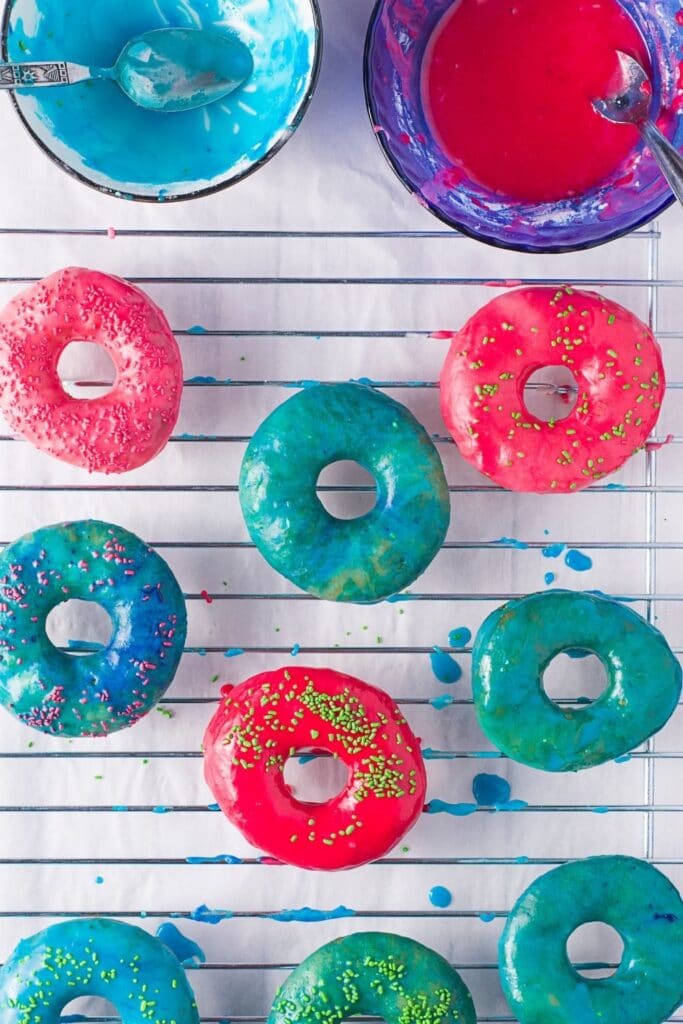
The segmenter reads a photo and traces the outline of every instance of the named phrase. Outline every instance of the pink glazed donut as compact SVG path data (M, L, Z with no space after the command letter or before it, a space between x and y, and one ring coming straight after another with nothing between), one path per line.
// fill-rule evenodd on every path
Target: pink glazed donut
M644 445L657 420L666 386L661 351L651 331L627 309L597 293L545 286L523 288L502 294L481 308L454 337L440 378L442 416L463 457L500 486L513 491L561 493L578 491L613 472ZM531 414L524 403L524 385L536 370L555 365L566 366L574 376L578 390L576 405L566 418L546 422Z
M143 466L163 449L177 420L183 385L182 364L179 349L163 312L139 289L118 278L88 269L70 268L56 272L15 297L0 314L0 408L11 429L48 454L92 472L121 473ZM77 399L65 392L58 373L58 362L63 351L73 340L99 344L113 360L117 376L111 390L99 399Z

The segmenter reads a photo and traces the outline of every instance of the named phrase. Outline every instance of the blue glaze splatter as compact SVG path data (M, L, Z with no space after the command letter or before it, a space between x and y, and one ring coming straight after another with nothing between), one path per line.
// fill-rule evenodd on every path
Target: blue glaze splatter
M206 904L202 904L193 910L189 915L192 920L208 924L217 924L225 920L231 919L234 915L232 911L224 910L219 910L209 909Z
M432 671L436 678L442 683L449 685L456 683L462 677L462 669L452 656L444 652L439 647L435 646L430 656Z
M8 56L10 60L70 60L90 66L112 67L126 42L148 30L167 27L196 28L201 17L201 28L233 29L251 50L255 66L249 81L235 93L204 108L169 114L142 109L130 100L112 80L17 93L17 101L32 130L53 149L58 157L80 174L128 199L133 194L164 200L221 184L249 170L286 139L295 127L309 89L315 63L316 31L313 9L308 0L266 0L257 4L226 4L221 0L207 0L196 6L175 0L89 0L85 18L80 0L11 0L9 7Z
M448 639L449 645L454 648L465 648L472 638L472 634L469 628L463 626L450 631Z
M95 879L95 884L100 885L104 883L104 879L102 876L98 875Z
M183 966L195 966L206 962L206 956L199 945L181 933L173 923L164 923L156 930L156 936L176 957Z
M291 651L291 655L295 657L300 653L301 648L299 644L295 643L292 648Z
M547 586L549 586L554 582L556 578L555 574L551 572L547 572L544 577L544 581Z
M185 858L186 862L191 865L210 864L243 864L243 858L228 854L220 854L213 857L190 856Z
M429 900L435 907L443 909L448 907L452 901L452 893L445 886L434 886L429 893Z
M477 804L488 806L505 805L510 801L511 789L509 782L505 779L495 774L481 773L474 777L472 784L472 791Z
M564 551L567 546L563 543L554 543L546 546L542 548L542 555L546 558L551 558L553 559L559 557Z
M593 565L592 559L577 549L570 549L567 553L564 560L566 566L577 572L585 572L590 570Z
M448 694L444 694L430 699L428 703L437 710L443 710L454 702L455 698Z

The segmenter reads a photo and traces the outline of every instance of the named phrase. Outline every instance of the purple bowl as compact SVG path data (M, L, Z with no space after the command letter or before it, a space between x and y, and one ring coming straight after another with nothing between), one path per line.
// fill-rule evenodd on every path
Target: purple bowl
M444 222L468 235L498 247L527 252L565 252L589 248L617 238L654 219L675 200L645 145L639 144L641 159L631 180L626 180L623 166L604 184L575 198L549 203L531 203L507 199L458 174L457 184L449 187L454 168L433 137L421 103L420 76L423 55L433 29L455 0L379 0L371 18L366 40L364 74L366 101L373 128L388 160L401 181L417 200ZM680 0L619 0L641 30L651 56L655 102L669 109L676 98L681 29L675 17L681 12ZM683 118L673 116L670 133L676 146L683 149Z

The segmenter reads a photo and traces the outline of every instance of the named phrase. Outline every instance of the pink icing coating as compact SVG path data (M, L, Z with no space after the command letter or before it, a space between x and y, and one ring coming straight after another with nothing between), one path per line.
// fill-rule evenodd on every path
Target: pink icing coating
M559 493L579 490L617 470L647 439L658 417L666 385L661 352L652 332L626 308L596 293L544 286L523 288L505 293L482 307L454 337L440 379L442 416L463 457L500 486L514 491ZM524 402L524 386L535 370L554 365L566 366L574 374L578 389L576 406L565 419L546 422L529 413Z
M122 473L143 466L163 449L177 420L183 386L182 360L176 341L163 313L141 290L116 277L84 268L68 268L54 273L13 298L0 314L0 408L10 427L42 451L91 472ZM99 344L113 360L117 375L111 391L97 399L77 399L64 392L57 368L62 351L74 340Z

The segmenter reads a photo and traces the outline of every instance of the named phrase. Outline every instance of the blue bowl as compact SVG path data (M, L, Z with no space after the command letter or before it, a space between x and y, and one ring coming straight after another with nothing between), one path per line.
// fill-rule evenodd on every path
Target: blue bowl
M20 61L65 59L91 66L112 67L124 44L134 36L158 27L233 27L250 48L256 65L252 76L237 92L202 109L163 114L135 106L112 81L101 81L14 92L14 104L29 133L64 170L101 191L129 199L152 201L181 200L205 195L239 181L256 170L280 149L301 121L316 86L321 54L321 28L317 0L179 0L7 0L3 25L3 55L5 60Z
M432 134L421 103L420 74L424 51L433 30L455 0L379 0L372 15L366 39L364 76L367 107L378 140L396 174L417 200L443 221L470 236L496 246L526 252L565 252L589 248L615 239L654 219L675 200L651 156L643 153L633 180L624 182L624 167L599 187L574 198L550 203L530 203L507 199L458 174L457 185L449 186L453 168ZM681 9L679 0L621 0L622 5L639 27L651 55L655 100L670 108L677 93L676 78L680 60L681 29L675 18ZM675 118L673 142L683 149L683 118Z

